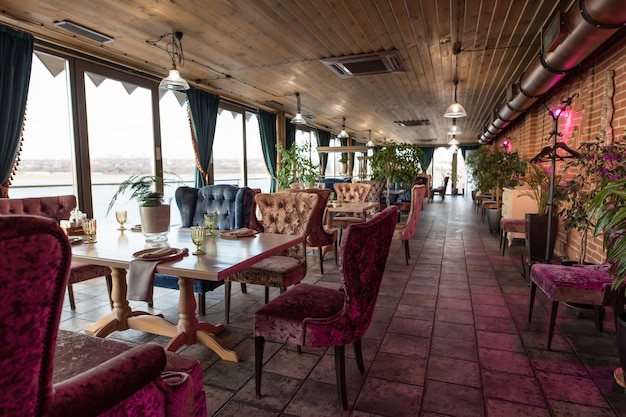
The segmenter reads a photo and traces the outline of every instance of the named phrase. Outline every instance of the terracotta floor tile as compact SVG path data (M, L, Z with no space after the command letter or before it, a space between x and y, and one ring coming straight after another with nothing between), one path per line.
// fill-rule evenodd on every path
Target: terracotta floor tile
M299 355L295 346L266 341L265 347L262 398L257 400L254 390L254 342L252 331L254 312L264 304L262 286L249 286L247 295L242 293L239 284L232 287L230 325L217 338L223 345L236 351L242 359L237 363L226 362L202 345L185 346L178 353L199 359L203 369L203 378L209 416L294 417L299 416L384 417L482 417L531 417L626 416L626 396L613 380L613 371L618 365L612 309L607 309L604 334L597 332L589 311L579 318L575 310L560 306L551 352L546 350L549 310L548 299L542 294L537 295L531 324L527 322L529 289L527 280L521 277L520 255L524 252L523 244L507 248L506 255L501 257L498 234L491 234L476 212L470 199L458 196L424 203L415 237L410 242L412 260L406 266L401 242L393 240L373 320L362 341L366 373L360 374L351 345L346 346L346 379L349 409L342 410L337 399L333 348L303 348ZM73 312L65 299L60 328L77 331L109 312L104 280L96 279L73 285L78 307ZM325 276L320 275L316 250L307 253L308 273L304 282L338 289L342 282L332 255L324 260ZM178 291L156 288L154 309L148 309L143 302L131 302L131 308L159 313L174 323L178 318ZM221 323L224 319L224 287L206 293L207 315L198 319ZM107 337L134 343L155 342L165 346L170 338L130 330L114 333ZM278 289L270 289L270 300L278 295Z

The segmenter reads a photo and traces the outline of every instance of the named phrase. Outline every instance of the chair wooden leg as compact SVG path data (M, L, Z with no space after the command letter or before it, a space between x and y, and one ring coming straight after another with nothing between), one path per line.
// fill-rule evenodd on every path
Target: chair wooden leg
M112 276L110 275L106 275L105 278L106 285L107 287L107 291L109 296L109 300L111 308L113 308L113 301L111 296L112 292Z
M548 338L547 345L547 350L550 350L552 340L554 331L554 327L556 319L558 308L559 301L553 301L552 303L550 319Z
M224 287L225 291L224 292L225 302L224 306L225 314L225 323L229 325L229 313L230 307L231 285L231 281L225 279L224 283Z
M530 323L532 318L533 311L534 305L534 301L536 293L537 285L533 282L531 282L530 300L528 318L528 323Z
M197 296L197 300L198 310L199 314L203 316L206 315L206 307L205 294L203 293L198 293Z
M241 292L244 294L248 293L247 292L247 285L248 284L244 283L239 284L241 285Z
M409 244L408 239L404 239L403 242L405 258L406 265L409 265L410 254L409 251Z
M338 265L338 243L336 240L334 243L334 248L335 264Z
M595 326L597 331L602 332L603 332L603 306L597 305L595 306L594 307L594 312Z
M362 351L361 339L357 339L353 344L354 352L357 363L358 368L361 374L365 374L365 370Z
M261 389L262 373L263 361L264 341L264 337L260 336L255 336L255 389L257 398L261 398Z
M318 246L319 258L320 272L323 276L324 275L323 266L323 248L321 245L319 248Z
M74 295L73 288L72 284L68 284L67 287L67 288L69 299L71 310L74 311L76 307L75 306L75 300Z
M265 304L269 303L269 287L267 286L265 286Z
M335 346L335 357L336 377L337 391L339 400L341 403L344 410L348 409L347 400L346 384L345 375L345 348L342 344L341 346Z

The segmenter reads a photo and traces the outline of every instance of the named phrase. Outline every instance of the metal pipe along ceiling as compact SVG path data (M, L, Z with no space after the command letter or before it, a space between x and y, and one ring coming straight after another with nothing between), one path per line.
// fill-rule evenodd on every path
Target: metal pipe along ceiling
M563 78L567 72L579 64L622 27L626 24L626 7L623 0L579 0L578 6L573 8L564 15L565 23L568 33L555 49L544 56L537 57L522 76L517 84L517 94L499 108L496 118L479 138L479 143L485 143L496 137L505 127L535 103L539 98L545 94Z

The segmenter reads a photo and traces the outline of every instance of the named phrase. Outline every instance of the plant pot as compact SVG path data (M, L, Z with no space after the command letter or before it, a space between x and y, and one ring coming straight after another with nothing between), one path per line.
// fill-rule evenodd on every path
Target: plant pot
M142 232L148 242L155 242L167 240L167 236L170 228L170 205L160 205L162 206L139 207L142 228Z
M526 252L532 261L546 260L546 247L548 224L548 215L525 214L525 230ZM548 257L548 261L552 258L558 230L558 216L552 216Z
M490 233L500 233L500 231L501 209L491 208L486 210L486 215Z
M343 175L347 174L348 169L347 164L348 163L339 163L339 166L340 174L344 174Z

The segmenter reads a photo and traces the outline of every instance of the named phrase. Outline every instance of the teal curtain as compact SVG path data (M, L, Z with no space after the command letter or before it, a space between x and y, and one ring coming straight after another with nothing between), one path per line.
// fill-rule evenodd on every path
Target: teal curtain
M265 160L266 166L271 177L270 192L276 192L276 177L277 155L276 140L277 142L276 121L276 115L259 109L259 125L262 148Z
M200 166L196 167L195 187L199 188L209 183L208 175L216 127L216 123L220 97L196 88L192 87L187 92L187 96L192 123L198 162Z
M463 145L458 148L461 150L462 155L465 160L466 157L466 152L468 151L477 150L479 147L479 145Z
M425 147L421 147L423 154L422 160L420 162L422 169L425 173L432 161L434 155L435 147L431 146L423 146Z
M32 35L14 30L4 26L0 26L0 197L8 197L8 189L14 165L20 146L21 135L25 113L31 70L34 40Z
M295 125L291 123L291 119L287 118L286 119L286 144L285 149L290 149L293 145L295 143L296 129L296 125Z
M329 131L325 131L317 128L317 142L318 146L329 146L330 142L331 133ZM323 176L325 176L328 158L328 153L319 154L320 158L320 161L322 169L321 171Z

